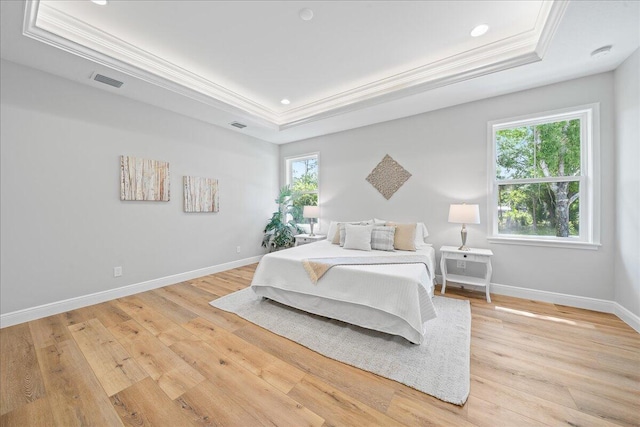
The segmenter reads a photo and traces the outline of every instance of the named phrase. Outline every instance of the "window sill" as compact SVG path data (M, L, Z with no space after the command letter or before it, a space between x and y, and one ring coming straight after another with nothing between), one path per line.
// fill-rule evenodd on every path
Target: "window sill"
M601 247L601 243L594 243L579 241L559 240L513 237L494 236L487 238L488 242L498 244L522 245L527 246L537 246L546 247L565 248L587 250L597 250Z

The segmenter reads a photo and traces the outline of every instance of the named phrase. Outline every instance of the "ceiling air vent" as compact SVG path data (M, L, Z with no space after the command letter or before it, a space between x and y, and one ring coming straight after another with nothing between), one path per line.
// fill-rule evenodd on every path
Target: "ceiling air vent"
M236 121L237 122L234 122L230 123L230 125L240 129L247 127L247 125L240 123Z
M96 73L93 78L94 80L114 87L119 88L123 85L123 82L119 81L103 75L99 74Z

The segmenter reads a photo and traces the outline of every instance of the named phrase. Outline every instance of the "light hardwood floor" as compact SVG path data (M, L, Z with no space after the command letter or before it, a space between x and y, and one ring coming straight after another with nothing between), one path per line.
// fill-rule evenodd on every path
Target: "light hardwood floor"
M0 330L1 370L0 422L2 426L147 426L267 426L516 426L569 425L573 426L640 425L640 335L613 315L495 295L489 305L481 292L449 289L446 296L472 301L471 392L467 403L461 407L443 402L394 382L333 361L228 313L210 307L208 301L248 286L256 265L252 265L7 328Z

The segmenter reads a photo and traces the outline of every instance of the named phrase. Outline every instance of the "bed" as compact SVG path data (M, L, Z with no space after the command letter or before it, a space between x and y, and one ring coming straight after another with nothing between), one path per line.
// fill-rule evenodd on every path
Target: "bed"
M362 265L336 265L327 270L317 283L313 282L303 264L304 260L329 258L362 257L363 251L345 249L328 241L324 240L264 255L255 272L251 287L258 295L307 312L342 321L366 328L404 337L412 343L421 344L424 339L426 322L436 317L436 312L432 302L435 270L435 252L431 246L425 245L414 251L382 251L374 250L364 253L368 257L380 257L386 264ZM420 262L401 264L387 264L389 257L402 257L408 255L414 259L419 258Z

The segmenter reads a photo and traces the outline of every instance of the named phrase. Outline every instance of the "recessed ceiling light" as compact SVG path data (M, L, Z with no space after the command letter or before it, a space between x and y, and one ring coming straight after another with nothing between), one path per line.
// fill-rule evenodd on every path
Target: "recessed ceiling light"
M309 21L313 18L314 14L313 10L312 10L308 8L304 8L299 11L299 15L301 19L305 21Z
M605 56L609 54L612 48L611 44L597 49L592 52L591 53L591 57L594 58L600 58Z
M95 4L100 5L102 6L107 5L108 1L109 0L90 0Z
M470 34L473 37L478 37L483 35L488 31L489 27L487 24L480 24L473 29Z
M281 104L285 105L289 105L290 104L290 100L289 100L285 98L286 99L282 99L281 102L280 100Z

